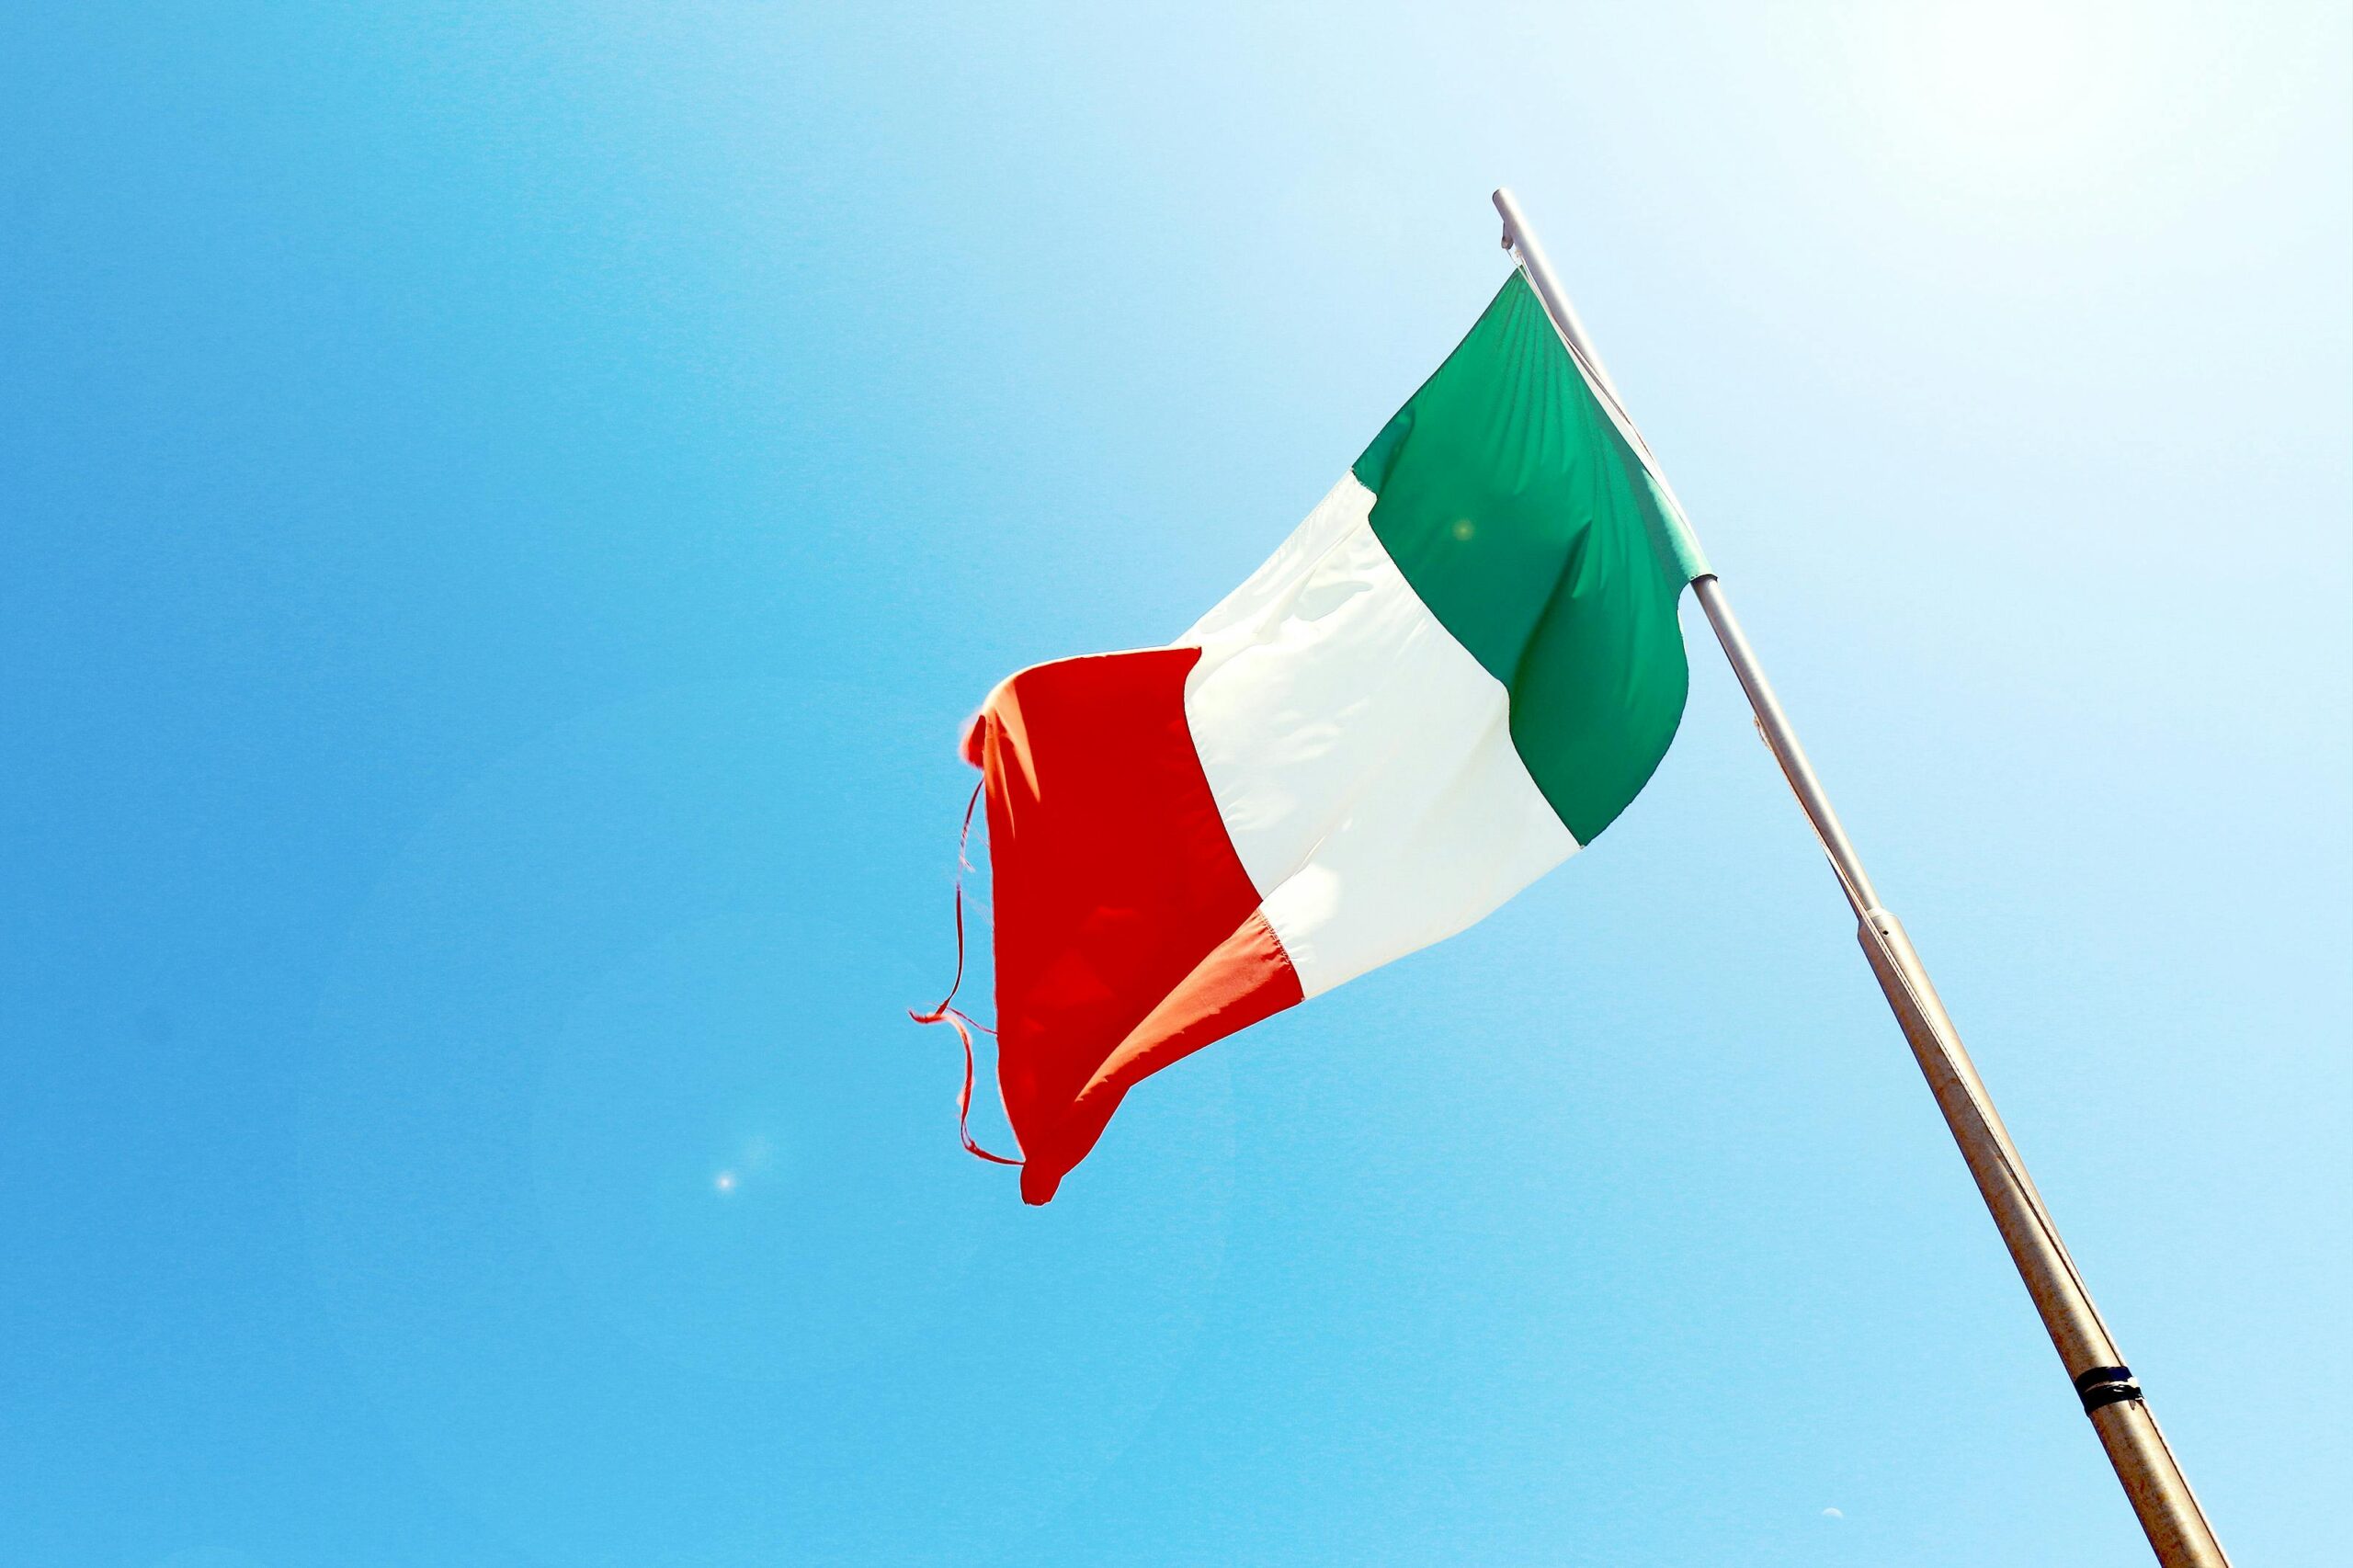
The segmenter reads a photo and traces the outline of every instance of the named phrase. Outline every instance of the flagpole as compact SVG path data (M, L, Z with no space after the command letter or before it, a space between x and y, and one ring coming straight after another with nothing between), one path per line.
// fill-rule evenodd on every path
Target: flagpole
M2226 1557L2111 1337L1902 925L1881 903L1713 573L1694 579L1692 588L1755 714L1756 724L1808 818L1859 921L1858 938L2162 1568L2230 1568ZM1504 223L1503 245L1517 256L1564 343L1646 460L1649 456L1541 248L1507 188L1492 197Z

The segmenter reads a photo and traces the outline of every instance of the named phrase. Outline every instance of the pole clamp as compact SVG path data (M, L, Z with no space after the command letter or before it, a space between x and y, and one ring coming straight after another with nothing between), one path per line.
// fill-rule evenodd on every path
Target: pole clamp
M2087 1415L2109 1404L2141 1401L2143 1397L2143 1390L2128 1368L2120 1366L2092 1367L2072 1380Z

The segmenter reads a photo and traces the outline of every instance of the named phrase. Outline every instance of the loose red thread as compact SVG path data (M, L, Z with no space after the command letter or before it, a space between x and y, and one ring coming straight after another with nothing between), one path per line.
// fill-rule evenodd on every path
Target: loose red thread
M975 1054L972 1030L995 1033L952 1005L964 977L966 943L962 873L973 869L965 855L972 824L984 787L984 780L975 786L964 815L958 848L959 871L954 896L957 961L954 978L947 995L929 1012L908 1011L911 1018L920 1025L946 1023L955 1029L963 1047L964 1069L958 1102L960 1140L967 1152L983 1160L1005 1165L1020 1165L1024 1162L995 1153L980 1146L969 1132L969 1114L975 1075Z

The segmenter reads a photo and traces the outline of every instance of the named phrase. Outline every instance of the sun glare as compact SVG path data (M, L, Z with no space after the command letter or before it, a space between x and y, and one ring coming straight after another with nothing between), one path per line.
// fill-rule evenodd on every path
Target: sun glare
M1994 189L2022 197L2060 195L2097 187L2131 161L2166 118L2163 63L2189 41L2159 8L2136 7L2097 0L2038 5L2024 0L1981 0L1977 3L1858 7L1852 17L1850 69L1870 127L1887 155L1901 161L1907 176L1929 187Z

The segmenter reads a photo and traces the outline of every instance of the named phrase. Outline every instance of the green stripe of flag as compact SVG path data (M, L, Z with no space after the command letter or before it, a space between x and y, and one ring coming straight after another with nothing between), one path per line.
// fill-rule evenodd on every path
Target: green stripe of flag
M1434 616L1509 691L1511 738L1536 784L1579 843L1587 843L1631 801L1662 759L1681 718L1688 676L1677 613L1681 587L1706 568L1687 526L1580 373L1523 275L1516 269L1469 335L1354 463L1354 474L1376 497L1370 522L1377 537Z

